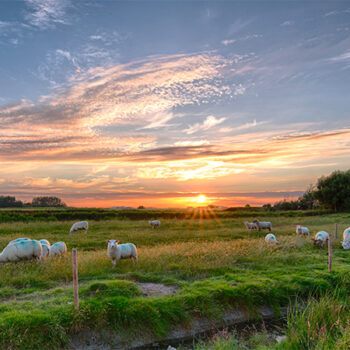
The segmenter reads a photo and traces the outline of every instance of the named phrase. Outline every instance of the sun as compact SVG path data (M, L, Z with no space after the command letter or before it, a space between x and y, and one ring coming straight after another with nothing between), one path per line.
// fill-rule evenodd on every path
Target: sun
M194 198L194 201L198 203L205 203L207 201L207 197L204 195L199 195L198 197Z

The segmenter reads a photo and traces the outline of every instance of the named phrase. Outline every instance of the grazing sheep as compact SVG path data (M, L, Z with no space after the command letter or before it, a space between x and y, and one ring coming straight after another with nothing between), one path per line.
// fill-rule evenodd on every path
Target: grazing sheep
M244 224L249 232L252 230L258 229L257 225L253 222L254 223L252 223L245 221Z
M27 259L36 258L37 260L41 260L42 254L42 247L40 242L36 240L24 239L26 240L22 240L15 242L10 242L4 249L0 255L0 263L14 262Z
M274 234L270 233L265 236L265 241L268 243L275 243L277 244L278 242Z
M84 230L86 231L84 233L86 234L88 230L88 222L86 221L79 221L81 222L77 222L73 224L70 230L70 234L71 234L75 231Z
M119 240L107 240L108 245L107 249L107 253L108 257L112 260L113 267L115 266L117 262L121 259L125 259L129 258L133 260L134 263L137 258L138 258L137 254L137 250L135 245L131 243L119 244Z
M268 229L271 233L272 227L271 222L261 222L257 219L256 219L252 222L255 223L259 231L262 229Z
M32 239L29 238L20 238L13 240L8 243L8 245L22 241L28 241Z
M65 243L63 242L55 242L49 249L49 256L59 256L64 255L67 251L67 247Z
M44 257L48 257L49 255L50 248L50 244L48 240L44 239L42 239L38 242L40 242L42 246L42 256Z
M315 236L313 240L315 245L319 246L320 248L325 247L323 246L327 243L329 236L329 234L325 231L319 231L319 232L315 234Z
M149 224L153 227L151 228L160 227L160 220L151 220L153 221L149 221Z
M350 227L349 227L345 229L343 233L343 242L341 242L342 245L345 250L350 249Z
M306 227L300 226L302 225L297 225L296 228L296 233L299 235L309 235L309 233L310 233L308 228Z

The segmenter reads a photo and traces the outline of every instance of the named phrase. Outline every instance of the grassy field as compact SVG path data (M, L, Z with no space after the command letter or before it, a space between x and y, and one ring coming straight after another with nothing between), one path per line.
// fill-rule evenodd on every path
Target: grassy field
M68 234L72 221L5 222L0 224L0 249L4 248L10 240L20 237L29 237L35 239L46 238L52 243L62 240L66 242L69 251L66 257L39 262L21 262L2 265L0 276L0 348L5 349L34 349L65 348L71 335L81 330L109 328L117 330L126 338L140 332L151 333L160 336L166 335L172 325L181 323L189 325L194 317L219 318L224 309L237 307L245 308L253 313L257 305L271 305L277 309L281 305L288 305L291 298L318 297L337 289L339 297L345 297L350 285L350 253L340 247L341 232L350 225L350 214L292 217L288 215L259 216L265 220L270 220L280 245L267 245L264 240L265 232L246 232L243 223L245 217L200 219L188 214L186 219L162 219L162 226L158 229L152 229L145 220L118 219L89 221L89 234ZM334 271L330 274L327 270L327 252L313 247L310 239L295 236L295 224L307 225L312 233L322 230L333 232L335 222L339 228L338 241L334 241ZM107 239L118 239L121 243L132 242L138 247L139 261L135 265L129 260L120 261L114 269L106 254ZM73 306L71 252L72 247L78 247L80 294L80 312L74 312ZM177 294L165 296L145 297L142 293L142 282L150 282L174 286Z

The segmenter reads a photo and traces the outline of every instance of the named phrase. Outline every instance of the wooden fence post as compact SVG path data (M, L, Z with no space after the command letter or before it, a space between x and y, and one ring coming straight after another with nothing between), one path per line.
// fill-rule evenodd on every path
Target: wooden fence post
M74 306L77 311L79 308L79 293L78 276L78 272L77 253L77 248L73 248L72 251L72 256L73 276L73 280L74 300Z
M328 243L328 269L330 273L332 270L332 247L331 234L329 234Z

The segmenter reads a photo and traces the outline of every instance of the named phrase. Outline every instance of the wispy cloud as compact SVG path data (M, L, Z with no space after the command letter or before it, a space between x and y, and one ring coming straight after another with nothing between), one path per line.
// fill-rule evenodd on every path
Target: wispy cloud
M230 39L222 40L221 43L222 44L226 46L236 43L236 42L248 40L251 39L260 38L263 36L260 34L251 34L241 37L239 37L234 39Z
M222 40L221 43L226 46L234 43L238 40L234 39L228 39L226 40Z
M282 26L290 26L294 25L294 21L290 20L288 20L283 22L279 25Z
M336 10L330 11L324 14L324 17L335 16L335 15L344 14L350 14L350 8L348 9L340 10Z
M184 129L187 134L191 134L195 133L199 131L204 131L209 129L225 121L227 119L224 117L220 118L216 118L216 117L211 115L206 118L203 123L197 123L191 126L190 125L188 129Z
M350 51L348 51L346 52L341 54L337 56L332 57L328 59L331 62L347 62L349 61L350 63Z
M44 0L46 1L38 0L25 0L28 8L28 12L26 16L27 21L32 25L40 29L45 29L54 27L58 24L69 24L67 17L67 9L72 6L69 0Z
M101 128L118 125L142 130L168 126L173 116L173 109L182 106L218 101L224 96L228 97L243 93L243 86L219 84L225 68L233 63L219 56L204 54L197 55L181 55L161 57L153 57L142 61L105 68L100 67L91 69L85 72L74 73L68 86L56 88L54 95L44 97L37 103L27 101L0 108L0 123L3 145L8 145L7 157L13 159L17 156L23 158L57 157L61 158L94 157L115 157L131 149L127 137L108 136L101 134ZM78 66L72 54L68 51L60 49L55 51L55 59ZM221 122L226 118L217 119L210 115L199 128L206 130ZM145 143L134 138L135 149L142 150L143 145L153 141L149 137ZM65 136L57 139L57 134ZM215 79L215 84L210 83ZM1 155L5 157L6 152Z

